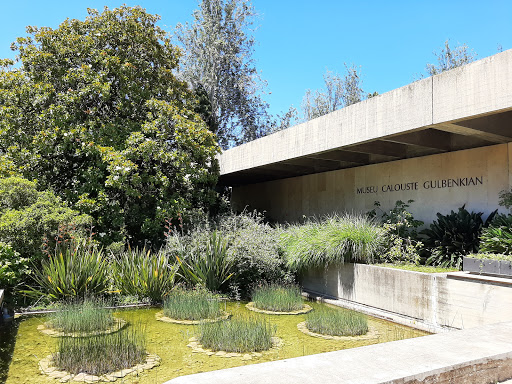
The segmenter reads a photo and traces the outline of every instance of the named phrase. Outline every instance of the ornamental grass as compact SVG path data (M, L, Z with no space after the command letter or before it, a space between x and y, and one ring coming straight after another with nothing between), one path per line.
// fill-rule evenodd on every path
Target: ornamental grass
M220 306L219 297L205 289L200 288L192 290L188 290L181 288L176 288L170 292L164 301L163 308L164 315L171 318L181 320L190 320L213 319L219 317L222 313Z
M367 316L364 315L355 311L340 309L336 309L325 306L321 306L321 307L311 312L306 315L306 326L311 332L333 336L357 336L365 334L368 332L368 323Z
M72 374L76 374L83 372L93 375L101 375L132 367L138 364L143 363L146 359L146 350L145 333L141 328L132 327L115 333L105 335L82 338L59 338L57 349L58 353L54 354L54 362L55 366Z
M58 329L66 333L83 333L106 330L112 326L114 322L114 318L110 309L105 308L107 303L103 299L93 298L69 300L61 303L58 310L54 314L50 315L49 323L53 328Z
M214 351L221 351L243 353L269 350L272 346L272 337L275 333L276 327L262 317L250 316L245 317L237 317L230 320L212 323L204 322L200 323L198 339L203 348L210 349Z
M354 261L365 262L372 262L381 250L385 240L386 231L378 223L362 214L346 214L339 215L336 214L319 219L311 219L303 224L291 225L281 235L280 244L284 250L287 266L293 270L300 270L311 267L326 266L332 263L341 263Z
M299 310L303 308L303 303L300 286L292 285L267 284L254 288L252 299L256 308L269 311L280 312L289 312Z

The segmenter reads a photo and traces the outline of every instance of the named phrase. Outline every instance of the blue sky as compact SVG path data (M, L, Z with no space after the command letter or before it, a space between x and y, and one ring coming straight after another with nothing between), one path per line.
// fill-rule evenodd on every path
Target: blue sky
M283 0L253 0L253 4L260 15L257 21L258 28L254 34L258 43L255 53L257 67L268 84L266 99L270 103L272 113L284 112L292 104L298 108L306 89L317 89L323 86L322 77L326 69L343 73L345 63L361 66L364 91L382 93L410 83L423 72L426 64L435 60L433 50L439 51L447 38L452 46L465 43L482 58L496 53L499 45L505 50L512 48L512 0L465 1L409 0L405 1ZM8 46L16 37L25 35L25 26L30 25L56 27L66 18L85 19L87 7L101 9L106 5L112 8L125 3L130 6L140 5L150 12L162 15L161 26L171 32L177 23L190 21L192 10L198 7L195 0L86 1L28 0L0 0L0 58L15 56Z

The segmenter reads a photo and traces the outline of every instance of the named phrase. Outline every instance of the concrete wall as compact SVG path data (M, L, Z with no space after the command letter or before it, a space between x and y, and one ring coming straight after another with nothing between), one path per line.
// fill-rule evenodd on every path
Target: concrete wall
M281 222L298 220L305 216L328 214L334 211L366 211L372 209L375 201L381 202L383 210L391 208L397 200L415 200L411 207L415 217L428 223L433 221L437 212L446 213L466 204L467 209L489 213L498 207L499 192L510 187L512 182L512 143L509 143L390 162L315 174L237 187L233 187L232 202L236 209L241 210L246 206L267 212L268 217ZM455 185L453 181L461 179L465 180L464 185Z
M342 266L316 269L305 272L301 278L301 283L306 290L380 309L418 320L436 329L440 327L449 327L462 329L512 320L512 285L502 285L495 283L455 279L446 274L432 274L408 271L362 264L346 264Z

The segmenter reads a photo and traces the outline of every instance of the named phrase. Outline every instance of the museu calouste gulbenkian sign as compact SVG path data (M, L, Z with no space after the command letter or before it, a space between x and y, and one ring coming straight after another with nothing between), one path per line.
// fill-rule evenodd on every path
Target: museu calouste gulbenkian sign
M487 213L499 207L499 193L508 188L511 177L512 145L509 143L389 162L296 177L242 186L233 189L232 200L238 210L247 207L265 211L272 219L280 221L291 221L300 220L304 216L317 216L334 212L351 211L367 211L373 208L375 201L380 201L382 209L391 209L397 200L414 200L410 207L416 218L428 223L434 221L437 212L446 213L463 205L469 210Z

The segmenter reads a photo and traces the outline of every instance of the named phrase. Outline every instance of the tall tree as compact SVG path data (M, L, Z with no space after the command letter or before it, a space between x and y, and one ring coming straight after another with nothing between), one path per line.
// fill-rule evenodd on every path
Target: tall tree
M77 209L94 217L97 229L106 243L122 239L118 234L123 233L133 242L151 241L157 244L162 237L165 219L194 208L207 207L215 195L213 190L218 174L215 157L219 150L214 137L196 112L197 104L186 84L175 77L179 54L166 32L156 25L160 16L148 14L143 8L123 6L112 10L107 8L101 13L90 9L85 21L67 19L56 29L27 27L28 36L17 40L12 49L19 51L20 69L12 69L4 59L0 74L0 170L5 174L21 173L26 178L38 180L38 184L45 189L51 189Z
M361 101L364 96L364 92L361 87L362 81L359 69L354 65L349 67L345 63L346 73L342 78L339 74L327 70L324 76L325 88L314 91L308 89L302 101L301 107L302 111L302 117L303 121L308 121L339 109Z
M184 51L184 63L180 74L187 80L199 94L204 94L209 105L202 110L211 130L216 133L220 144L225 148L232 145L252 140L265 134L268 120L267 105L262 99L261 92L264 83L260 78L252 57L255 43L251 30L256 13L249 0L202 0L193 15L194 21L190 24L178 25L176 29L178 39Z
M457 46L452 49L449 45L449 40L446 40L443 47L440 52L433 52L437 60L437 64L427 64L426 69L429 76L436 75L449 70L455 68L471 63L477 58L477 54L465 44Z

